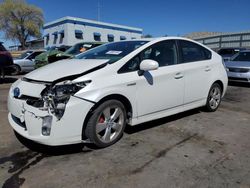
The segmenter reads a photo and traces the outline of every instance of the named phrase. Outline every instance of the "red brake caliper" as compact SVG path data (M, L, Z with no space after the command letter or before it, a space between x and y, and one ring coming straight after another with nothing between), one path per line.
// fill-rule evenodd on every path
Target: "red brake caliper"
M99 121L99 123L104 123L105 120L103 116L104 115L100 116Z

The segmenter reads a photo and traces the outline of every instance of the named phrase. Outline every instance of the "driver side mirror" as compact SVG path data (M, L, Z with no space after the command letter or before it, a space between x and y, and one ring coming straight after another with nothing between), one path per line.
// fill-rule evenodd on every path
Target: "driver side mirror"
M149 59L145 59L147 60L143 60L140 64L140 69L138 73L140 77L145 71L155 70L158 69L159 65L157 61Z
M157 61L149 59L145 59L147 60L143 60L140 64L140 70L145 71L155 70L158 69L159 65Z

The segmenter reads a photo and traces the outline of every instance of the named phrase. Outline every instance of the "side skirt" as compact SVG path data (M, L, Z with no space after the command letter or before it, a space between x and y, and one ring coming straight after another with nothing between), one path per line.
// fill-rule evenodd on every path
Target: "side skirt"
M127 124L130 124L132 126L146 122L154 120L165 117L176 114L186 111L196 108L204 106L206 103L206 99L201 99L203 100L194 101L194 102L183 105L168 109L154 113L153 113L146 115L134 118Z

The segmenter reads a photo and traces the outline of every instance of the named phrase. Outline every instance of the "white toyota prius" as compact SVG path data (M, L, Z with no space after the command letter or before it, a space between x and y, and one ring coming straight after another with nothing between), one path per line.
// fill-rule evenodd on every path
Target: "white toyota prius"
M106 147L116 142L121 138L126 124L135 125L195 108L204 106L209 111L215 111L219 106L222 98L226 91L228 79L221 56L201 44L188 39L177 37L164 37L164 38L123 41L105 44L81 54L74 59L59 61L36 70L30 73L13 83L9 91L8 104L9 113L8 118L11 125L16 132L26 138L47 145L61 145L85 142L90 142L99 147Z

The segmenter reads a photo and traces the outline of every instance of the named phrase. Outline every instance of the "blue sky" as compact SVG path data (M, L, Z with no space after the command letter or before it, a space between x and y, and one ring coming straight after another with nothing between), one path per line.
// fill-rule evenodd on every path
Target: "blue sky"
M213 31L232 32L237 31L250 30L250 13L249 9L250 5L250 0L128 0L124 1L114 0L99 0L100 4L100 10L101 21L137 27L143 28L143 33L155 36L172 35L183 35L191 32L200 31ZM44 10L45 23L66 16L72 16L96 20L98 16L98 0L26 0L28 3L33 4ZM3 36L0 35L0 40L3 40Z

